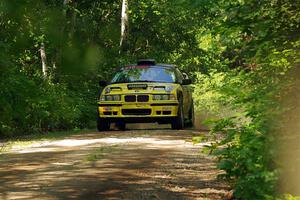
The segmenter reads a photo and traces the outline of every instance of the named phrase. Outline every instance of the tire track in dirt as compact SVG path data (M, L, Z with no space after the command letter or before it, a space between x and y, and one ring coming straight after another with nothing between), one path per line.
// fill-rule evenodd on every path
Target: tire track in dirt
M100 133L94 132L71 136L62 140L40 143L21 149L15 149L3 155L3 159L0 163L0 199L129 199L224 199L228 191L228 186L215 178L221 172L216 169L214 160L210 157L200 153L204 144L192 145L191 140L192 136L198 135L199 131L188 130L176 131L166 129L160 130L159 129L147 130L115 131Z

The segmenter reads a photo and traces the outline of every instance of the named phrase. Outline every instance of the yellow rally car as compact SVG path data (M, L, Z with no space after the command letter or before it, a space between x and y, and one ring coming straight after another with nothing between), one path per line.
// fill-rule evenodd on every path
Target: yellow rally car
M173 129L182 129L186 126L193 126L194 118L194 109L191 90L189 86L191 81L186 74L181 73L177 67L173 65L163 64L156 64L154 60L139 60L137 64L124 67L116 74L110 83L103 81L99 82L100 86L104 88L100 95L98 105L98 110L97 129L100 131L109 130L111 123L116 123L120 130L125 130L127 123L136 123L157 122L160 124L171 124Z

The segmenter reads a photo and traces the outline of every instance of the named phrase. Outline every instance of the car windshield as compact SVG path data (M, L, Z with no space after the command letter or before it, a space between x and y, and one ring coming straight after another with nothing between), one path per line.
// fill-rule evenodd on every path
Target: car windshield
M123 70L117 73L113 79L112 79L111 83L119 83L138 82L158 82L173 83L176 81L174 69L170 68L163 67L157 66L131 66L127 67Z

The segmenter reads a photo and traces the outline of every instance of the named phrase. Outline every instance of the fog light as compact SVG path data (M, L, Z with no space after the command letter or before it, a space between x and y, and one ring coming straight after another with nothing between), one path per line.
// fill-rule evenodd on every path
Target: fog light
M153 95L153 100L161 100L161 95Z
M121 101L121 95L112 95L113 101Z
M100 101L121 101L121 95L104 95L100 97Z
M174 95L170 94L156 94L158 95L153 95L153 100L175 100L176 99Z
M162 100L169 100L169 95L162 95Z

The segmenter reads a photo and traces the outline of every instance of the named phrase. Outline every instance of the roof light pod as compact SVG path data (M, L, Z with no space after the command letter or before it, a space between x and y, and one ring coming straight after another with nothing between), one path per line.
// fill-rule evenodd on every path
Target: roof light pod
M154 59L142 59L138 60L137 64L138 66L145 65L155 65L156 63Z

